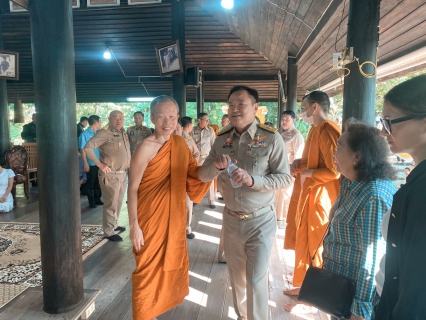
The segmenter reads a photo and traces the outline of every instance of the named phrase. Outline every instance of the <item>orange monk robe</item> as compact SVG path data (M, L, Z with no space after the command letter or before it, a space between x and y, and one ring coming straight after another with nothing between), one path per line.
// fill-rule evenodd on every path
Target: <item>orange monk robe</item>
M289 249L294 248L296 257L295 262L295 268L293 280L293 286L297 287L301 286L313 254L319 244L328 224L328 218L329 212L337 197L339 192L339 174L336 169L336 165L334 159L334 153L337 148L337 142L341 134L340 127L335 123L331 121L325 121L317 127L312 127L309 133L300 165L300 170L309 169L313 169L312 178L307 178L304 183L303 188L300 185L300 173L296 179L291 201L285 238L285 248ZM312 264L318 267L322 266L322 245Z
M210 185L201 182L198 178L199 167L192 155L183 137L172 135L153 159L149 163L143 175L138 191L138 221L143 232L145 244L137 254L135 251L136 269L132 276L133 291L132 296L133 320L149 320L180 304L189 292L188 257L186 239L186 193L195 202L200 202Z

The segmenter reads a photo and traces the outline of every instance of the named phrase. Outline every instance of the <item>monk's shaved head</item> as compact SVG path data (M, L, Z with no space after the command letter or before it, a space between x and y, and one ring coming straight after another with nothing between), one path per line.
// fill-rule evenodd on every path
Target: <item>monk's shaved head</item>
M156 107L157 106L162 103L165 102L171 102L175 105L177 109L177 113L179 113L179 107L177 101L172 97L165 95L161 95L155 98L154 98L150 105L150 112L152 116L154 115Z

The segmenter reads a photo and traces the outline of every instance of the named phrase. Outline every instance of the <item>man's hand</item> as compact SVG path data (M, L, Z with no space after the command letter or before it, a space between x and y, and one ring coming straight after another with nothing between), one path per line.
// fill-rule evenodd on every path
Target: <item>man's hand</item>
M130 226L130 234L129 236L134 248L136 252L139 252L144 244L144 240L143 233L139 225L135 224L131 225Z
M226 169L229 167L231 160L231 158L226 154L221 154L223 155L218 155L215 159L214 164L217 169L222 170Z
M86 172L86 173L90 171L90 168L88 164L84 164L84 172Z
M251 175L246 171L244 169L238 168L232 172L232 180L236 183L246 184L249 188L250 187L253 185L254 181Z
M4 197L0 197L0 203L2 203L6 202L6 197L2 196Z
M365 320L365 318L358 316L357 316L353 314L352 314L349 320Z
M111 168L109 167L105 164L101 162L100 161L98 165L97 165L102 172L107 173L111 172Z

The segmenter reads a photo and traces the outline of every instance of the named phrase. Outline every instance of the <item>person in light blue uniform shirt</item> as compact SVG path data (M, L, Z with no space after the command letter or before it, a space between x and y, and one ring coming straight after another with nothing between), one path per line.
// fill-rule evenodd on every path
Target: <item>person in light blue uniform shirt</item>
M85 184L85 188L84 192L87 196L90 208L95 208L99 205L103 205L101 198L102 195L99 182L98 175L98 168L93 161L88 158L85 153L84 148L87 142L95 135L96 131L100 129L101 126L100 117L96 115L91 115L88 120L89 122L89 128L80 134L78 141L78 145L84 164L84 170L87 174L87 180ZM100 159L100 153L97 147L94 151L97 158Z

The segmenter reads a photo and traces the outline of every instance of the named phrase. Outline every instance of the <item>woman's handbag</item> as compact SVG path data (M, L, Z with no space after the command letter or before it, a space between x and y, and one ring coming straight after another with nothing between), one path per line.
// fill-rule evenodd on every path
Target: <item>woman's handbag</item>
M305 302L330 315L340 318L349 319L351 315L351 307L356 291L355 283L350 279L333 273L325 269L314 267L312 263L317 252L321 244L328 232L330 225L329 224L311 260L310 266L303 281L298 298L300 301Z

